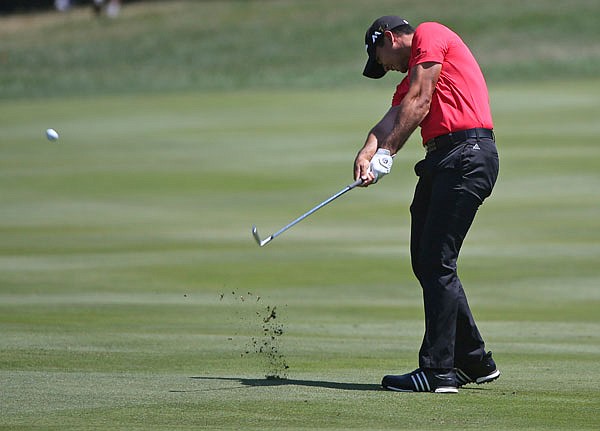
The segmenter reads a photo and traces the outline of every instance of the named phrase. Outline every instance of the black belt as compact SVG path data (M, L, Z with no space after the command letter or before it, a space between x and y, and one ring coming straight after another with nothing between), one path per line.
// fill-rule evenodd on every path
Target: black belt
M491 129L479 128L475 128L466 130L454 132L436 137L426 142L424 146L427 153L464 142L469 139L476 138L485 138L494 139L494 134Z

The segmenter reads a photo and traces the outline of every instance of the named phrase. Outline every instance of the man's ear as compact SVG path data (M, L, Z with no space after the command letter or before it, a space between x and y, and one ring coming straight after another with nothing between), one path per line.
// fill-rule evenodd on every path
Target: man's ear
M395 37L394 33L388 30L384 32L384 37L385 39L390 41L392 45L394 45L393 44Z

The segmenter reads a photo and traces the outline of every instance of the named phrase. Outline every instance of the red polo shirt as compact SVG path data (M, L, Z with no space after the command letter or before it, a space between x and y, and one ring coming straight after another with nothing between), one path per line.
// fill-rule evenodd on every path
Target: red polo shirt
M433 62L442 64L442 69L433 95L429 113L421 123L421 133L424 143L435 137L453 132L474 128L484 128L493 129L493 125L486 82L479 66L469 49L457 34L441 24L433 22L419 24L412 39L411 56L409 62L409 73L397 87L393 99L392 106L397 106L408 91L410 78L410 69L416 65L427 62Z

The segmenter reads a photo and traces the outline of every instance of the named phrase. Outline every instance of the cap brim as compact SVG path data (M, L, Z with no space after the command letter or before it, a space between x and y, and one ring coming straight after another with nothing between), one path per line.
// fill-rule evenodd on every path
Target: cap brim
M363 76L374 79L378 79L382 77L386 74L386 71L381 64L380 64L373 58L369 57L367 62L363 71Z

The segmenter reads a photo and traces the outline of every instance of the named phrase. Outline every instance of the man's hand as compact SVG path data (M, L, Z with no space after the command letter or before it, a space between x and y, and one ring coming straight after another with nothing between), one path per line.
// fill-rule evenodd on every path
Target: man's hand
M391 155L389 150L385 149L379 148L375 154L371 159L369 168L370 172L373 176L373 180L372 183L375 183L384 176L390 173L393 162L393 159Z

